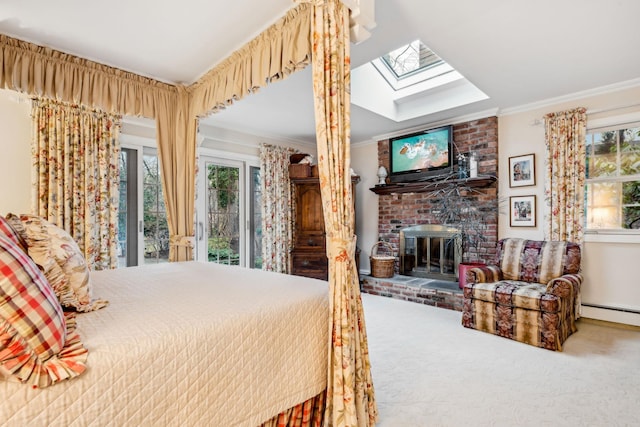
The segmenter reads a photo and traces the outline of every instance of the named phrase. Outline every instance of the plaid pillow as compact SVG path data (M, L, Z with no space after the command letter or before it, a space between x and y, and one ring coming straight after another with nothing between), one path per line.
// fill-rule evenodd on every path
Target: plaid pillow
M83 255L74 239L64 230L38 216L22 214L18 219L24 232L26 241L28 245L28 253L35 263L40 266L63 307L82 312L97 310L108 305L108 301L97 299L93 300L91 294L90 272ZM9 221L13 223L16 219L16 215L11 215Z
M0 377L13 378L36 387L45 387L61 380L77 376L84 371L87 352L80 342L79 336L74 332L76 322L72 316L66 317L51 287L36 265L12 240L0 235Z
M26 253L28 249L25 240L6 218L0 216L0 232L17 244L19 245L22 250Z

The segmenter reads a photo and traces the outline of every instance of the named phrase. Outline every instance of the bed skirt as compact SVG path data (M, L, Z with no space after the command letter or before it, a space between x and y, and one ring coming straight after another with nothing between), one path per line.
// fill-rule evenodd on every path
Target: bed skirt
M262 424L260 427L322 427L326 400L326 390L306 401L286 410Z

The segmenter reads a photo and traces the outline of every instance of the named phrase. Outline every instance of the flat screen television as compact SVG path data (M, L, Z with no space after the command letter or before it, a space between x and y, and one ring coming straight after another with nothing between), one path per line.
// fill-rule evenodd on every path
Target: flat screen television
M454 147L453 142L453 127L448 125L389 139L390 166L389 181L395 183L421 181L447 175L453 172Z

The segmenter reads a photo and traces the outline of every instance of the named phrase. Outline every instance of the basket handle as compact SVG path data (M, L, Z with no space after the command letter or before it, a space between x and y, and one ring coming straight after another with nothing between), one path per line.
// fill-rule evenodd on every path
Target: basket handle
M391 256L395 256L394 253L394 249L392 245L390 243L382 241L377 241L372 247L371 252L371 256L372 256L377 254L377 250L379 245L385 246L391 255ZM374 252L375 249L375 254Z

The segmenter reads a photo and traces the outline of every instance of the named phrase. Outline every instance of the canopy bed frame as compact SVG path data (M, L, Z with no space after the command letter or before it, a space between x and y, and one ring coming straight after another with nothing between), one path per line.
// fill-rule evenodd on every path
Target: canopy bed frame
M0 87L42 97L83 104L116 113L156 119L156 130L170 234L170 261L192 260L196 139L198 118L223 108L271 82L282 78L308 65L312 58L320 180L327 237L327 252L329 260L329 348L327 352L325 425L373 425L378 417L370 370L365 326L355 264L355 229L350 174L349 21L359 16L358 0L297 0L299 4L272 26L190 86L170 85L50 49L0 35Z

